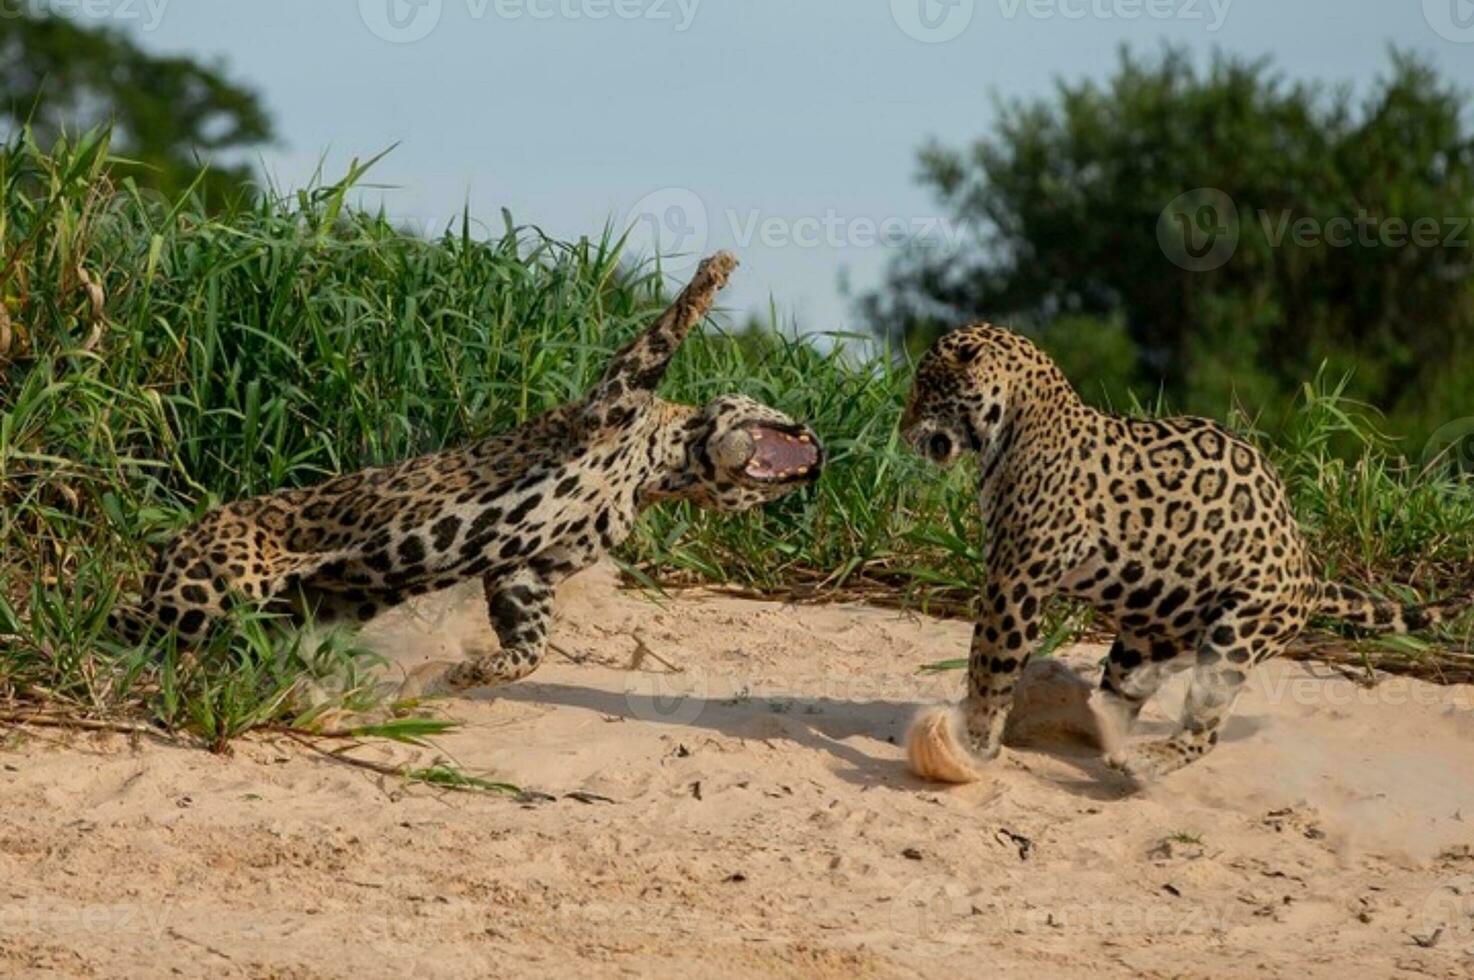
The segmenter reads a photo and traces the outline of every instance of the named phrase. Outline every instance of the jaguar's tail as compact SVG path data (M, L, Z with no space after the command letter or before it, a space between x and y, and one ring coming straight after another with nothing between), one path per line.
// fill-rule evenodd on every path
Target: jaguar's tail
M1326 582L1320 584L1317 610L1324 615L1340 620L1350 625L1377 631L1404 634L1421 630L1451 620L1474 603L1473 594L1424 605L1403 605L1377 598L1364 591L1340 583Z

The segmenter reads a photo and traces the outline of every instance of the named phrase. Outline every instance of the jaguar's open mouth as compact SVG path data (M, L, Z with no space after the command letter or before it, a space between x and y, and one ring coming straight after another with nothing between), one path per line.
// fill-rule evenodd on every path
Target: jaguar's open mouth
M817 441L810 432L800 427L787 428L767 423L754 423L745 427L753 442L753 451L743 470L745 477L759 482L777 483L817 479L823 463L823 453Z

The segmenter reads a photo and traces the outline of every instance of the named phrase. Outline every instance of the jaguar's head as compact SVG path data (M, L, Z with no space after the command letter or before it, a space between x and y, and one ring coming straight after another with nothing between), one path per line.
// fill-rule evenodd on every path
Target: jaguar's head
M726 395L689 414L681 425L673 469L650 494L658 499L689 499L703 506L726 511L744 510L781 497L817 480L824 466L824 451L812 429L769 407L742 395Z
M1057 385L1064 379L1041 350L1019 335L984 323L956 330L939 338L919 363L901 425L902 437L914 450L936 465L949 466L965 453L981 451L1004 420L1023 386L1033 383Z

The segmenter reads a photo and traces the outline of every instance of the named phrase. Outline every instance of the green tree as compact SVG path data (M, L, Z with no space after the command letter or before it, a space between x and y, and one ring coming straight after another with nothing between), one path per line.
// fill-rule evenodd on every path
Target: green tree
M17 10L0 18L0 134L30 124L40 145L49 145L63 130L74 133L105 125L113 127L113 151L133 163L119 170L143 187L155 188L171 200L197 178L204 163L210 164L200 186L207 201L218 203L247 187L253 171L241 152L272 140L271 122L255 92L227 79L219 69L203 66L187 58L158 56L143 51L118 29L84 26L62 17L24 14Z
M970 235L953 250L910 249L895 262L882 289L861 300L871 328L904 336L913 347L967 319L987 317L1035 331L1054 349L1100 346L1104 340L1079 334L1124 329L1134 356L1126 359L1125 377L1100 379L1088 363L1076 365L1075 378L1086 391L1132 383L1190 410L1222 415L1233 395L1253 410L1298 387L1325 361L1336 371L1354 369L1354 394L1398 416L1398 429L1419 436L1450 417L1474 414L1474 299L1470 274L1474 267L1474 142L1464 122L1465 96L1415 57L1393 52L1390 69L1359 97L1349 87L1287 82L1264 63L1219 55L1200 67L1182 50L1143 59L1123 50L1118 69L1107 82L1058 83L1050 99L998 102L992 133L962 150L929 144L921 153L921 179Z

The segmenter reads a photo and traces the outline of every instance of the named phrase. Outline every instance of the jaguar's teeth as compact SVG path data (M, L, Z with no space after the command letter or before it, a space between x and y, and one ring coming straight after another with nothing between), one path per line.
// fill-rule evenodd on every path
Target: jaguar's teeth
M796 473L800 476L805 476L809 473L810 469L807 465L797 467Z

